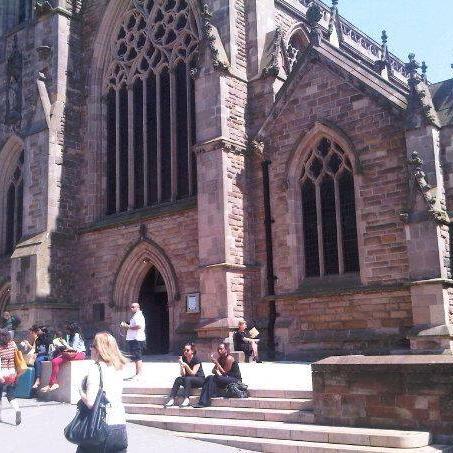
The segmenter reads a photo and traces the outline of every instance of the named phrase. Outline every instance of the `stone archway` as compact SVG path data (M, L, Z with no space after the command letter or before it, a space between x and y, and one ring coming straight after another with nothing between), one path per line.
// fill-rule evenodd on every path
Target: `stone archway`
M175 271L169 259L161 248L151 240L147 239L143 239L129 250L123 259L119 267L115 280L112 298L112 301L116 310L116 324L130 317L128 308L132 302L141 302L140 297L144 295L144 291L148 291L147 296L152 287L147 280L154 269L160 277L165 288L165 292L166 298L165 302L168 309L168 320L169 344L171 346L174 329L174 318L175 302L180 299ZM166 347L168 351L168 344Z

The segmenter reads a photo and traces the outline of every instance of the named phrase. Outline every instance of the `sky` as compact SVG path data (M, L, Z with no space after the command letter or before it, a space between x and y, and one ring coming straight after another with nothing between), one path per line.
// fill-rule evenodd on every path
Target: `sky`
M450 66L453 62L453 0L339 0L338 7L340 15L378 42L381 42L381 34L383 29L387 30L389 51L405 62L409 53L415 53L417 61L425 61L428 66L427 76L430 82L438 82L446 79L453 78L453 70ZM323 0L326 4L330 5L330 0Z

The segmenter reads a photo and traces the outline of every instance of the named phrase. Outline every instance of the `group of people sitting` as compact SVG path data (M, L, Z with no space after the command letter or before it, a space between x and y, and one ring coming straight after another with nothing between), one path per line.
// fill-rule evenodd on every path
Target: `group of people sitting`
M217 346L217 354L211 354L210 358L214 365L211 375L205 377L202 364L197 355L196 347L194 343L189 343L185 344L182 354L179 358L178 362L180 367L180 376L175 379L168 401L164 407L170 407L175 405L175 401L179 388L183 386L183 400L179 407L187 407L191 404L189 398L193 388L202 388L201 393L198 403L193 406L198 408L210 406L212 397L217 396L231 384L242 382L241 372L238 363L230 352L228 345L222 342ZM238 329L234 334L233 338L235 350L244 352L247 362L250 358L260 364L258 353L258 339L254 339L247 330L247 325L245 321L241 320L238 325Z
M85 343L82 337L79 325L75 322L67 323L64 330L57 330L52 333L44 326L34 326L29 329L28 339L21 342L20 346L24 353L24 357L28 365L34 366L35 370L35 381L33 387L36 390L41 384L41 380L42 362L50 360L52 365L51 375L48 384L42 387L39 391L44 392L54 391L59 388L58 380L58 376L61 365L68 361L85 359L86 355Z
M192 407L198 408L210 406L212 397L217 396L221 390L226 388L229 384L241 382L242 379L238 363L231 354L228 347L225 343L220 343L217 348L217 355L211 354L211 360L214 365L211 376L205 377L201 361L197 358L197 352L195 344L191 343L187 343L184 347L182 356L179 358L180 372L180 376L175 379L168 401L164 407L170 407L175 405L175 401L179 388L183 386L183 400L179 407L186 407L190 405L189 397L193 388L202 388L201 393L198 403Z

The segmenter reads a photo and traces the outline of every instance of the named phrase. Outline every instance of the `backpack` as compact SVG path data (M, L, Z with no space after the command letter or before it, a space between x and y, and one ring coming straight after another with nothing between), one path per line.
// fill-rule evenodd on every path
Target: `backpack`
M225 390L225 397L228 398L247 398L249 397L249 393L247 389L248 387L247 385L242 383L242 382L229 383Z

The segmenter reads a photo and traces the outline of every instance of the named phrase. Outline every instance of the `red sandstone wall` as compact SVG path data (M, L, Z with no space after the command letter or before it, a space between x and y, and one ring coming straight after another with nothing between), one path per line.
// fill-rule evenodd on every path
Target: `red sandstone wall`
M361 258L361 284L366 285L398 284L408 280L408 260L406 251L404 226L399 217L407 196L404 129L400 121L372 99L365 96L321 63L316 63L298 83L297 87L271 128L268 137L271 151L269 156L272 161L270 168L272 217L276 220L273 225L274 263L277 295L283 295L299 291L293 283L294 270L289 259L294 241L289 232L290 222L295 221L289 217L286 187L288 162L300 138L311 129L316 121L327 120L343 130L358 151L363 173L355 176L358 219L359 251ZM287 353L295 352L303 331L315 331L321 329L366 329L383 330L387 328L397 329L411 325L411 306L407 290L390 296L383 293L363 294L359 288L354 295L322 297L325 282L320 278L318 285L318 298L315 290L310 297L302 295L279 303L281 347ZM257 263L265 263L265 249L256 248ZM258 171L253 192L260 192ZM257 232L263 237L260 222L256 222ZM289 330L290 341L283 347L287 334ZM257 214L262 215L256 202Z

